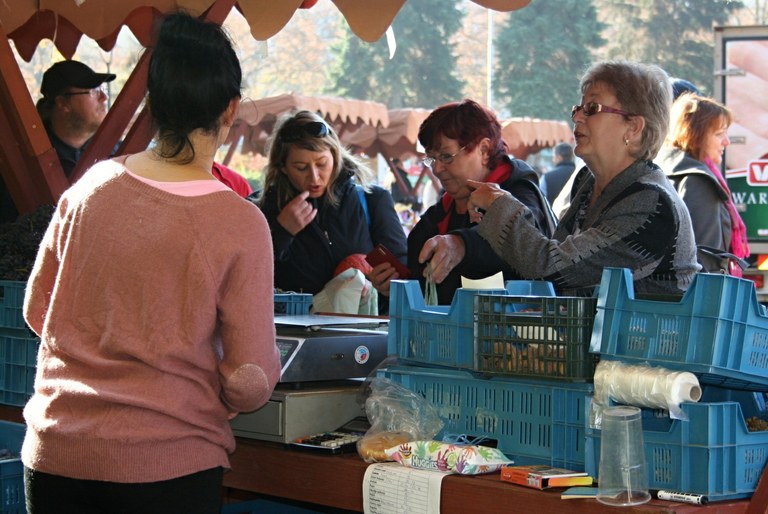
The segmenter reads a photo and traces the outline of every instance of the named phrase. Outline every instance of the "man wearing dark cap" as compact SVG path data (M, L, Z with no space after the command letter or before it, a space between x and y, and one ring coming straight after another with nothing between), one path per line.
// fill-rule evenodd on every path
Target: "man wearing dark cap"
M80 157L107 114L107 95L104 84L115 79L116 75L109 73L97 73L83 63L71 59L55 63L44 74L41 87L42 98L37 102L37 108L43 121L53 147L56 151L66 176L70 176Z

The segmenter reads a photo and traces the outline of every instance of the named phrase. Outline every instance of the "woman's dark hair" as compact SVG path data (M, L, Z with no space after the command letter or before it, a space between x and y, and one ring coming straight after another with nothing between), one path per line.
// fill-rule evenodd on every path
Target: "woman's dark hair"
M147 86L149 107L158 132L161 156L165 158L178 158L187 163L194 159L194 151L188 135L197 128L210 133L219 130L220 118L232 99L241 96L241 86L242 74L240 64L230 39L219 25L199 20L183 12L175 12L164 17L155 36L155 42L150 60Z
M487 167L492 170L498 165L501 160L508 152L508 147L502 136L500 123L493 111L468 98L460 102L449 103L435 109L421 124L418 135L418 139L427 152L435 150L441 137L457 140L459 147L465 147L467 151L473 150L482 139L488 138L491 142Z

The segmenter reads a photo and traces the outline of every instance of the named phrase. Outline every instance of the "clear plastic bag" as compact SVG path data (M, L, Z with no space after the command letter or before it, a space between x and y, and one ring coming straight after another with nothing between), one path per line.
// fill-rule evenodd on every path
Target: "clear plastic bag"
M439 417L436 409L421 396L392 381L382 377L376 377L370 383L368 396L365 402L365 410L371 427L357 443L358 454L367 462L376 462L392 460L383 451L405 442L432 439L443 427L443 422Z

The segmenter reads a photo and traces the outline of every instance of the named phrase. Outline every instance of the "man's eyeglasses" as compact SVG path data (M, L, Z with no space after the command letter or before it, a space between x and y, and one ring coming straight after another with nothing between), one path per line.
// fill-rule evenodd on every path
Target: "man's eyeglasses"
M439 161L441 164L447 165L453 162L454 158L466 148L465 146L460 148L457 152L453 154L447 153L441 153L433 157L428 155L422 159L422 163L429 168L433 168L434 164Z
M572 120L580 110L584 112L584 115L588 117L600 113L611 113L626 116L636 116L634 114L618 109L607 106L594 102L589 102L582 105L573 105L571 113Z
M62 96L66 96L89 95L97 98L102 94L107 95L106 87L102 86L97 86L97 87L90 89L86 91L82 91L68 92L62 93Z
M307 137L322 138L328 136L330 130L327 124L323 122L316 121L300 125L295 125L283 129L281 136L284 142L295 142L303 139Z

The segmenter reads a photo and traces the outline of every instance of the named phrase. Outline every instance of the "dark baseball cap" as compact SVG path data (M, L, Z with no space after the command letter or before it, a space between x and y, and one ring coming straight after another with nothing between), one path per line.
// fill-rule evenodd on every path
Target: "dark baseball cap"
M94 88L105 82L110 82L116 78L116 74L106 73L96 73L88 66L78 61L70 60L64 60L54 64L44 73L41 86L41 92L44 97L53 98L59 95L65 90L70 87L78 87L88 89Z

